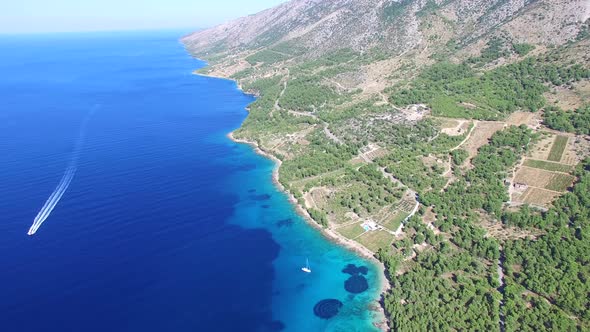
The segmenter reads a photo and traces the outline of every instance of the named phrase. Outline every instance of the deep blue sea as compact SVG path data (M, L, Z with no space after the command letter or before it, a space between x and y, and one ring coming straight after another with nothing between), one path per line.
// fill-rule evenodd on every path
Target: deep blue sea
M374 313L369 308L378 297L379 270L367 261L330 242L298 216L284 194L277 190L270 179L274 163L254 153L251 147L230 141L225 135L240 125L247 115L245 108L254 99L238 90L234 82L198 76L190 73L205 64L190 57L179 42L180 32L137 32L2 36L0 42L0 331L143 331L371 331ZM366 279L370 289L357 294L345 290L344 283L352 276L341 271L349 264L368 269L355 276ZM54 208L33 236L26 234L49 197ZM314 305L325 299L339 300L327 303L314 313ZM301 272L307 257L313 273ZM316 313L337 314L326 320ZM56 191L64 192L57 202Z

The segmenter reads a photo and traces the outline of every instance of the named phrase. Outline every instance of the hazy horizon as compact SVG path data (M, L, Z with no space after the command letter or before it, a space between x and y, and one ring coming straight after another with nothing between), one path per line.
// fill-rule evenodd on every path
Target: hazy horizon
M177 0L170 0L165 2L151 1L129 0L124 2L111 0L84 2L79 2L72 0L60 0L49 2L38 0L23 0L19 2L0 4L0 34L18 34L41 33L117 31L134 30L189 30L210 27L238 17L249 15L285 2L287 0L252 0L247 2L236 0L225 0L205 3L201 1Z

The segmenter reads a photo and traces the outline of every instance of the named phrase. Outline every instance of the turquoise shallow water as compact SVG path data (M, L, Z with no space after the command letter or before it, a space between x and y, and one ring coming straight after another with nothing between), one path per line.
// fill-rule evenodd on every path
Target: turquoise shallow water
M378 284L381 276L378 268L374 265L346 249L329 241L297 214L286 194L279 191L272 181L271 176L275 163L258 155L260 159L257 168L244 171L226 179L227 186L235 188L241 199L230 222L249 228L263 228L269 231L274 239L281 247L281 251L273 263L275 270L272 302L274 318L287 323L285 331L375 331L373 323L381 317L369 307L379 298ZM368 273L366 277L370 286L368 290L360 294L351 294L344 289L344 283L351 276L341 271L349 264L368 267ZM325 320L312 315L314 305L319 301L328 298L340 299L344 304L339 314L333 318ZM245 144L235 150L235 162L246 159L253 151ZM267 201L253 202L247 198L253 195L251 189L256 189L256 193L267 193L271 196ZM301 268L304 264L308 258L313 272L308 274L302 272ZM288 219L290 226L284 225Z
M239 126L247 114L245 108L254 98L244 94L230 81L191 75L191 71L204 64L191 58L178 42L179 32L141 32L0 37L0 97L3 107L0 111L0 211L2 218L0 225L0 326L3 331L101 331L373 331L371 306L378 297L378 271L374 265L326 239L297 215L286 197L271 182L273 163L255 153L249 146L232 142L225 135ZM34 236L26 233L46 200L57 190L66 169L76 169L65 193ZM350 277L341 270L349 264L367 267L368 290L356 295L345 291L344 282ZM337 299L343 303L339 313L328 320L314 315L314 305L322 299ZM307 274L300 270L308 257L313 273ZM94 114L83 124L92 110Z

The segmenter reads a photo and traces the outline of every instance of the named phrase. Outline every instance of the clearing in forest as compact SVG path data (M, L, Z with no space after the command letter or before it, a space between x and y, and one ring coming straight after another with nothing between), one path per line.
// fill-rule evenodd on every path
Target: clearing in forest
M503 122L487 121L479 121L477 125L473 130L469 138L461 147L469 153L469 160L477 155L478 149L487 144L492 135L498 131L502 130L505 125Z
M394 232L396 232L401 224L409 215L409 213L399 210L397 210L395 214L390 218L382 223L383 227L384 227Z
M538 188L530 187L520 196L519 200L524 203L541 206L546 206L550 204L556 198L561 195L559 192L551 191Z
M371 251L376 252L381 248L387 249L390 246L394 239L394 235L386 231L380 230L372 231L366 232L357 238L355 239Z
M538 128L542 121L540 117L539 113L536 113L521 111L517 112L513 112L506 120L506 124L517 126L524 125L528 126L532 128Z
M354 222L356 223L349 224L339 227L335 228L334 230L343 236L349 239L354 239L356 238L365 232L365 231L361 225L361 222Z
M586 136L576 136L569 139L564 152L561 158L561 163L574 166L583 160L586 156L590 155L590 137Z
M520 184L524 184L528 186L556 191L563 191L568 187L558 190L555 188L562 188L563 184L571 179L573 182L573 176L565 174L552 172L540 169L523 166L516 174L514 182Z
M541 137L534 145L529 153L529 157L533 159L540 160L548 160L549 154L555 140L556 135L546 132L541 132Z
M450 136L458 136L463 135L468 132L470 126L472 121L464 119L459 119L439 118L441 121L441 132Z
M572 171L573 167L569 165L559 164L561 163L552 162L541 160L529 159L527 158L524 163L524 166L541 169L549 171L568 173Z

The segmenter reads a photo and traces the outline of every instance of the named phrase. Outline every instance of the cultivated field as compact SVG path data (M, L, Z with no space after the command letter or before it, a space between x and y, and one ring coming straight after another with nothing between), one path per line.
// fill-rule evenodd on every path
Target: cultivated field
M529 158L540 160L547 160L552 146L555 140L556 136L552 134L546 132L542 132L543 136L534 146L529 154Z
M558 173L553 173L553 175L549 183L545 188L545 189L562 192L566 191L568 187L570 187L573 183L575 179L575 177L571 175Z
M548 156L547 160L551 161L560 162L568 142L569 138L565 136L560 135L556 137Z
M549 171L568 173L572 171L573 167L569 165L566 165L558 163L541 160L530 159L526 159L524 163L524 166L541 169Z
M566 156L576 151L573 142L575 138L570 139L568 136L550 134L552 133L542 132L543 135L540 140L533 146L528 158L525 159L521 167L516 170L514 178L512 179L511 200L518 203L524 203L533 204L539 206L548 206L553 200L564 192L573 184L575 177L570 174L574 169L573 165L577 164L580 156L576 156L574 161L570 163L564 163Z
M395 236L385 231L380 230L374 231L367 232L355 239L362 244L370 250L374 252L381 248L386 248L390 246Z
M552 174L551 172L539 169L532 168L528 167L522 167L516 174L514 181L516 183L520 183L528 185L542 188L549 184Z
M341 227L335 228L335 232L336 231L347 238L352 239L354 239L365 232L360 222L354 222L356 223L349 224Z
M546 206L550 204L554 199L561 195L560 193L546 190L538 188L531 188L533 187L527 189L525 193L518 199L524 203L531 204L541 206Z
M397 210L395 214L391 217L381 223L382 226L390 230L395 232L399 227L404 219L409 215L409 213L399 210Z
M586 136L579 136L575 137L571 137L568 141L565 151L561 159L561 163L571 165L576 165L586 156L590 155L590 137Z

